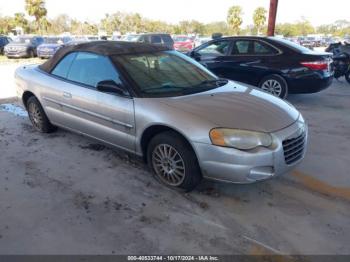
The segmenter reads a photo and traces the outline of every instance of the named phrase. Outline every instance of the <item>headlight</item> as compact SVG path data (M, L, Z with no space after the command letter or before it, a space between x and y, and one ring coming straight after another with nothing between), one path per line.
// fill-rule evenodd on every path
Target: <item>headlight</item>
M245 150L253 149L259 146L269 147L272 143L272 138L270 134L266 133L243 130L235 129L215 128L210 131L210 138L213 144L218 146L229 147Z

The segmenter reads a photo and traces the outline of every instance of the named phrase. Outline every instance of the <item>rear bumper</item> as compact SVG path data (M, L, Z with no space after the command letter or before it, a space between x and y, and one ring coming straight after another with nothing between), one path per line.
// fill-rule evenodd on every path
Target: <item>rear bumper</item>
M290 126L284 129L271 134L274 140L273 145L269 148L258 148L248 151L243 151L232 148L221 147L208 144L198 143L194 143L194 147L197 155L203 176L207 178L221 181L246 184L268 179L286 173L294 168L297 164L301 162L305 155L307 144L307 127L302 118ZM305 140L300 158L289 165L286 163L283 145L283 141L299 136L301 132L305 132Z
M333 80L333 75L328 75L324 76L317 73L313 73L315 74L307 77L299 78L287 78L289 93L293 94L302 93L314 93L319 92L327 88L332 84Z

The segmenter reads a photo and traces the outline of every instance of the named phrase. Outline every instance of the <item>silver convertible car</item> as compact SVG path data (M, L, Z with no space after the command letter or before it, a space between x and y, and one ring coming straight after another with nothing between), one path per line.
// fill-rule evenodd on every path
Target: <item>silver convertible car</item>
M301 114L292 106L280 99L261 91L219 78L191 58L162 46L156 46L140 43L98 41L63 47L52 58L42 65L23 66L17 69L15 74L17 90L17 94L27 109L32 124L39 132L51 132L60 127L83 134L106 144L128 151L144 158L154 172L155 176L168 186L191 190L204 178L240 183L249 183L267 179L287 172L302 160L305 154L307 139L307 127Z

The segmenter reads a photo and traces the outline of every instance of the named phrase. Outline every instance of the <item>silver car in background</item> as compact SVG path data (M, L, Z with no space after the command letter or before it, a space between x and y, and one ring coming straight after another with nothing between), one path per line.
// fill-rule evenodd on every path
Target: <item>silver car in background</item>
M267 179L288 172L304 158L307 141L307 127L301 114L292 106L280 99L261 91L217 77L191 58L162 46L154 46L146 44L108 41L110 42L93 42L63 47L49 60L41 66L26 66L18 68L15 76L18 96L23 101L33 125L39 132L53 132L57 126L86 135L107 144L130 152L143 157L148 163L157 178L168 186L191 190L204 178L240 183L249 183Z

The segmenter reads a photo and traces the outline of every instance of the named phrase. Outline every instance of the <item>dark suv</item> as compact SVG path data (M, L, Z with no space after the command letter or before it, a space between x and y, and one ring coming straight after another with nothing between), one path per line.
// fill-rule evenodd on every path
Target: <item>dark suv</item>
M169 34L161 33L150 33L146 34L141 34L137 37L136 41L139 42L141 42L153 44L163 45L171 49L174 49L174 42L170 35Z
M11 39L9 37L2 35L0 35L0 54L3 55L4 53L4 47L11 42Z
M33 57L37 56L37 47L44 42L44 38L39 36L20 36L13 41L4 48L4 52L7 57L11 58L16 57L16 58L23 57Z

